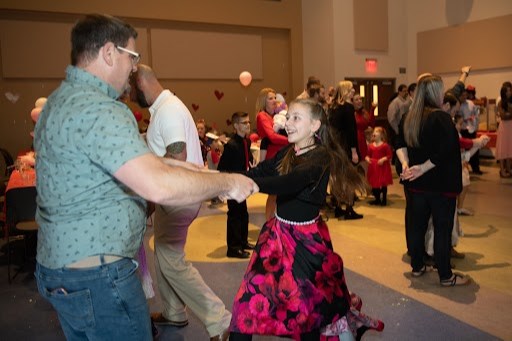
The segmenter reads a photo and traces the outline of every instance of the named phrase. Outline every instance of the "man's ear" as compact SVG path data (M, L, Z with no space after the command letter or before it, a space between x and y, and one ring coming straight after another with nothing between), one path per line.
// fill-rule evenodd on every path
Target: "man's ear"
M114 54L116 53L116 49L115 45L111 42L108 42L100 49L99 54L100 52L100 57L104 60L107 65L112 66L114 63Z

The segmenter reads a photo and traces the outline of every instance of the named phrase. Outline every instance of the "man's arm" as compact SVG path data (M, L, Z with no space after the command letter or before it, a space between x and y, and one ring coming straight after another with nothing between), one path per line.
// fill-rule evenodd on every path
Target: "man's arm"
M179 142L172 143L166 147L166 153L163 157L170 158L180 160L185 162L187 158L186 143L181 141L177 141Z
M200 202L220 195L240 202L244 200L250 195L259 191L258 187L251 179L239 174L229 174L194 172L181 167L174 167L166 165L162 160L152 154L148 153L130 160L120 167L114 174L116 178L145 199L163 205L185 205Z
M459 98L464 90L465 88L465 82L469 74L471 67L472 66L465 66L461 68L461 74L458 80L454 86L446 92L451 92L455 97Z

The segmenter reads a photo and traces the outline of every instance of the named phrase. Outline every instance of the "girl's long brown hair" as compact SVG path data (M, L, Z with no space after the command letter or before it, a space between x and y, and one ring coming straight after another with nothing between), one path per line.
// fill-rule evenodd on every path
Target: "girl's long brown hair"
M324 163L324 170L329 170L330 174L329 182L331 193L340 203L356 190L364 194L368 190L368 185L365 177L360 174L349 159L345 151L336 140L335 135L328 125L327 116L322 106L313 100L307 99L296 99L290 103L289 108L293 105L301 105L305 107L310 114L312 120L320 120L321 125L315 136L315 140L318 145L317 149L323 149L328 156L328 160ZM289 148L282 160L278 168L279 174L288 174L298 163L298 159L293 148ZM301 166L318 166L319 159L313 157L311 158L305 158Z

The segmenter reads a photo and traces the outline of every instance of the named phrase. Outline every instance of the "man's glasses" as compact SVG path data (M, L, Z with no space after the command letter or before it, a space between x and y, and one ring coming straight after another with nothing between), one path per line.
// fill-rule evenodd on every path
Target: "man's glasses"
M130 55L133 64L138 64L141 58L141 54L125 48L117 45L116 46L117 49L127 53Z
M238 124L247 125L251 124L250 123L250 121L241 121L243 122L238 122Z

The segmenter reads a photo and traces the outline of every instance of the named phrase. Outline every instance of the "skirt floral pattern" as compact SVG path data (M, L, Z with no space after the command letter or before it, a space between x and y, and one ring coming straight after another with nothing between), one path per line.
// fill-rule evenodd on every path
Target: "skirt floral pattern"
M230 331L245 334L276 335L298 338L300 334L316 330L334 323L346 315L351 305L351 296L346 285L343 269L343 262L340 256L333 252L330 236L325 222L319 217L312 223L303 225L286 223L273 218L264 225L240 287L234 301Z

